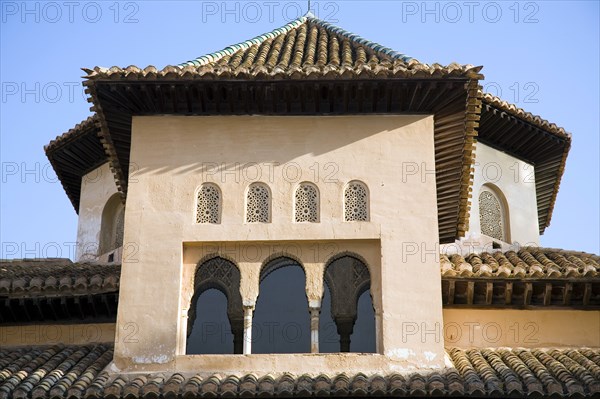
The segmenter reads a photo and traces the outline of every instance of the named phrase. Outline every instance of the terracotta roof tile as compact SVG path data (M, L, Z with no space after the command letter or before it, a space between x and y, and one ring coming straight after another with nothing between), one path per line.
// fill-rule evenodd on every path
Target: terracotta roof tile
M515 105L503 100L498 97L491 94L482 92L482 101L485 103L490 104L512 115L517 117L561 138L571 139L571 134L561 127L544 119L537 115L535 115L520 108Z
M110 345L58 346L51 347L7 348L0 350L0 398L96 398L137 399L219 397L277 397L290 396L301 397L318 396L362 397L371 396L470 396L474 397L515 396L597 397L600 393L600 348L561 349L462 349L454 348L446 350L453 366L438 371L366 375L293 375L285 373L277 376L198 374L185 377L182 373L116 374L108 371L113 352Z
M457 254L447 255L441 254L440 265L442 277L490 277L522 279L527 278L593 278L600 277L600 259L598 255L554 249L527 247L517 252L513 251L475 254L471 254L465 257Z
M481 67L453 63L447 66L436 64L424 64L415 59L363 38L317 18L310 13L270 32L175 66L167 66L160 71L152 65L142 69L136 66L86 69L87 79L158 79L237 78L241 79L254 78L270 79L292 78L348 78L357 76L362 78L377 77L404 77L433 78L462 76L477 79L482 77L479 73Z
M20 259L18 260L0 260L0 296L7 297L25 297L29 298L46 296L79 295L99 294L119 291L120 265L110 264L82 263L74 263L68 259Z

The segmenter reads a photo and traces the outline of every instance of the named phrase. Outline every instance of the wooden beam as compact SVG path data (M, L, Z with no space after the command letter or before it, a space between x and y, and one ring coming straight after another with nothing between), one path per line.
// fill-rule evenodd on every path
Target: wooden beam
M467 304L471 305L473 304L474 294L474 283L473 281L469 281L467 284Z
M571 299L573 288L573 283L569 282L567 282L564 287L563 296L563 305L567 306L571 304Z
M524 303L522 303L526 306L528 306L531 304L532 294L533 289L532 288L532 284L531 282L527 282L526 284L525 282L524 299Z
M548 306L551 304L552 294L552 283L546 283L545 286L544 298L543 300L544 306Z
M506 305L510 305L512 303L513 283L511 282L507 282L505 286L505 303Z
M493 283L491 282L487 282L486 285L486 297L485 302L486 300L486 305L491 305L493 300Z
M592 284L590 283L585 283L584 293L583 298L583 304L584 306L588 306L589 305L592 292Z

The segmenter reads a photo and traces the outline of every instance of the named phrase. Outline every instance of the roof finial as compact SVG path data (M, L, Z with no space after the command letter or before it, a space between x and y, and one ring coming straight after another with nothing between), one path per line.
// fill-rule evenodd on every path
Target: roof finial
M311 0L308 0L308 6L307 13L310 13L311 11Z

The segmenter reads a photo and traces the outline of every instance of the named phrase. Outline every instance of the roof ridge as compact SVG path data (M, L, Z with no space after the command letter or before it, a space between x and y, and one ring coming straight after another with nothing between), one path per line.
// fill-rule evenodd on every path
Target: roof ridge
M364 38L357 34L346 30L338 26L318 18L309 12L305 16L309 22L312 22L319 26L331 31L336 34L367 47L376 52L390 57L394 59L401 60L405 62L412 60L418 61L417 60L407 55L394 50L390 48Z
M274 38L282 34L285 34L307 22L311 22L343 38L353 41L370 49L377 53L391 58L397 60L408 62L412 60L417 61L416 59L375 42L368 40L357 34L346 30L338 26L317 17L309 10L306 14L288 23L281 27L236 44L228 46L221 50L204 55L177 65L179 67L193 66L198 67L217 61L227 55L231 55L241 50L245 50L253 45L261 45L266 39Z
M305 23L311 14L310 12L294 20L281 27L236 44L228 46L221 50L217 51L198 57L194 59L177 65L179 67L193 66L197 67L205 65L211 62L217 61L227 55L231 55L240 50L244 50L251 47L253 45L262 43L266 40L287 33L293 29Z

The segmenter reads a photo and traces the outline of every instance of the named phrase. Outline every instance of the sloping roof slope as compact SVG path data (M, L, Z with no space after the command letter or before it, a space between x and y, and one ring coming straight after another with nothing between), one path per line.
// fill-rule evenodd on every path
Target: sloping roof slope
M571 397L598 397L600 393L600 348L554 349L465 349L451 348L446 351L453 366L439 371L383 375L309 375L295 376L290 374L225 376L213 375L201 372L195 375L183 375L178 373L126 374L111 373L107 369L112 357L112 347L108 345L88 345L84 346L64 346L0 349L0 399L90 398L137 399L175 398L292 397L322 397L327 396L350 397L408 396L529 397L534 396Z

